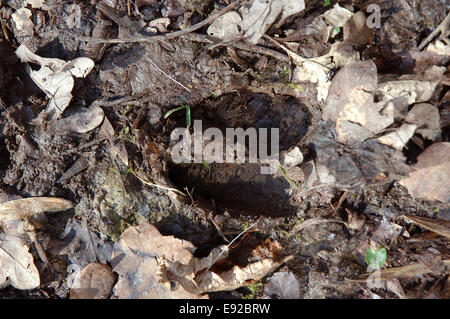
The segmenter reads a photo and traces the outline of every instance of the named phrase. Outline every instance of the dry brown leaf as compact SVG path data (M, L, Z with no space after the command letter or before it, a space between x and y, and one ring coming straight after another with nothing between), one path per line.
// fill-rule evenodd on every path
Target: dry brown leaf
M245 40L251 44L257 44L259 40L276 20L281 14L281 18L277 26L278 28L284 23L287 18L304 10L305 5L303 0L253 0L251 3L243 5L240 9L240 14L235 11L228 12L214 21L207 30L208 34L213 35L225 41L231 40L242 34Z
M401 151L409 140L414 134L416 130L417 126L413 124L402 124L397 130L391 133L382 136L377 139L380 143L390 146L400 151Z
M55 133L58 134L76 133L83 134L88 132L94 129L101 124L104 118L104 112L102 108L97 106L92 106L88 108L79 108L76 112L65 118L63 118L56 122L55 123L53 128Z
M339 135L339 140L344 143L350 140L357 140L361 141L361 134L349 134L341 128L345 121L358 124L373 133L377 133L390 125L394 122L394 111L393 104L388 102L374 103L374 94L377 87L377 70L376 66L371 60L354 63L345 67L338 72L332 82L329 90L323 115L323 120L331 120L336 122L336 129Z
M439 142L431 145L422 153L418 156L417 161L409 175L409 177L400 181L401 184L406 187L411 195L418 198L422 198L432 200L438 200L447 203L450 199L450 142Z
M11 235L4 233L0 233L0 288L10 285L18 289L26 290L29 289L34 289L40 285L40 279L38 270L34 264L32 255L29 253L29 249L21 237Z
M36 71L26 64L25 67L27 72L33 81L50 99L46 109L46 111L52 119L58 118L69 104L72 98L71 92L74 85L74 81L73 77L86 77L90 72L94 66L94 62L90 59L85 57L80 57L68 62L55 58L44 58L35 54L24 45L20 45L16 51L16 54L22 62L29 62L41 65L40 69Z
M396 278L411 277L415 276L422 275L433 272L422 263L415 263L406 266L396 267L380 270L379 276L380 274L379 280L388 280ZM347 279L347 281L352 282L366 282L373 273L367 273L361 275L356 279ZM450 260L445 260L444 263L448 270L450 266Z
M418 225L443 236L450 238L450 221L438 219L432 219L423 217L403 215L401 216L409 220Z
M115 277L109 266L97 263L91 263L82 270L79 277L74 283L70 293L70 299L107 299L111 294L113 286L115 281Z
M16 218L29 217L35 214L38 214L46 212L55 212L64 211L72 208L73 207L71 202L67 200L61 198L45 197L32 197L28 198L13 200L0 204L0 220L6 218Z
M437 108L431 104L425 103L420 103L415 105L408 113L405 119L406 122L414 124L418 126L417 133L421 134L425 138L434 141L439 138L441 133L440 126L440 117L438 108Z
M114 288L114 296L118 298L203 298L202 294L207 292L225 290L232 290L258 280L275 269L289 258L263 258L244 267L233 265L227 270L221 271L210 266L225 262L228 256L228 250L226 246L213 249L207 257L197 258L193 255L195 248L190 242L177 239L172 236L162 236L154 226L145 223L135 227L131 227L123 233L120 240L115 244L111 263L115 272L119 274L119 279Z

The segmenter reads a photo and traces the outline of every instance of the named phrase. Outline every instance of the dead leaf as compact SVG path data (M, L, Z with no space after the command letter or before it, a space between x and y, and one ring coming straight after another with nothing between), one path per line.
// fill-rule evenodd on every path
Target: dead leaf
M37 86L46 93L50 100L47 106L46 111L52 119L58 118L69 104L72 98L71 92L74 85L74 81L73 77L85 77L91 71L94 66L94 62L90 59L85 57L81 57L68 62L54 58L43 58L33 53L25 46L21 44L16 51L16 55L20 58L22 62L28 62L40 65L41 67L38 71L32 70L27 64L25 69Z
M406 122L417 125L418 129L415 131L420 134L425 138L434 141L439 138L441 133L440 126L440 117L438 108L437 108L431 104L425 103L420 103L415 105L408 113L405 119Z
M110 143L109 142L111 154L113 155L113 158L119 158L124 165L128 166L128 154L124 142L121 140L116 141L114 137L115 133L113 126L105 115L102 126L100 130L100 135L104 138L108 139Z
M35 214L38 214L46 212L55 212L64 211L72 208L72 203L69 201L61 198L45 197L31 197L29 198L19 199L6 202L0 204L0 220L4 218L16 218L29 217Z
M350 228L352 230L361 230L365 222L365 220L364 216L359 217L357 213L351 210L346 208L345 211L347 212L348 216L348 228Z
M396 278L412 277L426 274L432 272L431 270L426 267L423 263L415 263L406 266L396 267L385 269L380 270L379 275L380 275L379 280L388 280ZM367 273L361 275L356 279L347 279L347 281L352 282L366 282L373 273ZM450 266L450 260L445 260L444 263L448 270Z
M33 289L40 285L40 280L39 273L34 264L32 255L29 252L29 248L19 236L12 236L5 233L0 233L0 288L10 285L18 289L24 290Z
M75 265L82 269L91 263L97 263L95 262L105 263L110 262L113 248L112 243L101 239L99 235L89 229L87 223L73 218L68 221L64 230L59 236L60 240L53 240L48 244L50 253L54 255L66 255L70 265Z
M418 156L417 161L409 175L409 177L400 181L401 184L406 187L411 195L418 198L422 198L432 200L438 200L447 203L450 199L450 142L439 142L431 145L423 152Z
M230 39L237 38L241 33L238 27L242 20L241 16L235 11L230 11L221 16L215 20L213 24L211 24L207 30L208 34L221 39L225 39L229 40Z
M207 257L197 258L192 255L196 249L190 242L177 239L172 236L162 236L154 226L145 223L135 227L131 227L123 233L120 240L115 244L111 263L113 267L113 271L119 274L119 279L114 288L114 295L118 298L202 298L202 294L207 292L225 290L232 290L258 280L272 271L288 258L264 258L251 263L244 267L230 265L228 270L221 270L214 265L226 263L228 255L228 250L225 246L213 249Z
M30 18L32 14L30 10L26 8L20 8L13 13L11 17L15 25L15 28L25 36L29 37L33 36L34 32L34 25Z
M381 136L377 140L381 143L392 147L400 151L401 151L409 140L414 134L416 130L417 126L412 124L404 124L399 128L395 130L397 131Z
M403 215L401 216L409 220L418 225L443 236L450 238L450 221L443 220L439 219L432 219L423 217Z
M300 150L299 147L296 146L284 154L282 155L281 162L280 162L282 166L287 168L291 168L300 164L303 162L303 155Z
M293 273L289 272L277 272L270 278L269 282L265 285L264 290L264 295L271 298L275 296L279 299L300 299L300 291L299 284L296 278Z
M244 39L251 44L257 44L259 40L276 20L281 15L280 21L277 25L278 28L285 22L287 18L304 10L305 5L303 0L254 0L249 4L243 5L240 9L240 14L235 11L228 12L214 21L208 29L208 34L213 35L225 41L231 40L243 34Z
M59 134L76 133L83 134L88 132L94 129L101 124L104 118L104 112L102 108L97 106L92 106L88 108L79 108L76 110L69 116L56 121L53 127L55 134Z
M326 22L333 28L343 27L351 18L354 14L352 12L342 7L337 3L333 6L333 8L327 11L322 15Z
M113 286L115 281L115 277L109 266L97 263L91 263L82 270L79 277L74 282L70 292L70 299L107 299L111 295Z
M346 143L350 141L361 141L361 134L350 134L341 128L341 123L347 121L361 126L373 133L377 133L390 125L394 122L394 111L393 104L384 102L374 103L374 94L377 87L377 69L375 64L370 60L367 61L354 63L345 67L338 72L331 83L323 114L323 119L336 122L336 129L339 135L340 142Z
M359 53L353 49L350 45L341 42L337 42L332 44L328 54L315 58L307 59L300 56L299 55L283 46L282 47L292 59L297 67L294 69L292 82L295 83L306 81L313 83L317 83L317 100L322 101L326 100L331 83L328 79L328 74L331 69L345 66L355 62L359 61Z
M363 11L357 11L347 23L344 27L343 37L345 42L353 43L359 45L366 45L372 43L374 36L374 29L368 27L366 22L367 18Z

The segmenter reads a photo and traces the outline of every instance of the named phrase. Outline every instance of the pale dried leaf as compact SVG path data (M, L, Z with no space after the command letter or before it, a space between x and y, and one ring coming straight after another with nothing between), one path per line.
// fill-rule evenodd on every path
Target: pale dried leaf
M431 104L425 103L420 103L415 105L408 113L405 119L406 122L417 125L417 133L421 134L425 138L433 141L440 137L441 132L440 127L440 119L439 110Z
M345 67L338 72L332 82L329 90L323 114L323 119L335 121L338 127L339 140L345 143L349 137L361 141L361 135L349 136L344 130L339 130L340 122L346 121L360 125L371 132L376 133L386 128L394 122L394 111L393 104L381 102L377 103L374 102L374 95L377 85L377 69L375 64L370 60L362 62L356 62Z
M40 285L40 280L39 273L34 264L32 255L29 252L29 248L20 237L14 236L10 236L4 233L0 233L0 288L9 285L21 290L34 289Z
M337 3L333 6L333 8L327 11L323 14L323 17L328 24L334 28L342 27L352 18L353 14L352 12L342 7Z
M379 271L379 280L388 280L398 278L412 277L426 274L432 272L429 268L428 268L422 263L416 263L405 266L388 268L389 269L383 269ZM347 279L347 281L354 282L366 282L369 277L374 274L372 273L361 274L357 279ZM444 260L444 263L447 268L450 267L450 260Z
M279 272L274 274L264 288L264 295L271 297L275 296L279 299L300 299L300 291L299 284L293 273L289 272Z
M44 4L44 0L26 0L25 3L26 4L30 4L32 8L38 9L42 7Z
M111 294L113 286L115 281L115 277L109 266L97 263L91 263L82 270L77 280L75 280L70 292L70 299L107 299Z
M42 213L47 212L55 212L64 211L72 208L73 207L71 202L67 200L61 198L45 197L33 197L21 199L13 200L0 204L0 219L7 218L15 218L28 217L33 215Z
M404 124L399 128L395 130L397 131L382 136L377 139L380 143L390 146L400 151L401 151L409 140L414 134L416 130L417 126L412 124Z
M16 50L16 55L20 58L22 62L29 62L38 64L42 67L38 71L32 70L27 64L25 69L37 86L46 93L50 100L45 111L53 118L58 118L69 104L72 98L71 92L73 88L74 84L73 76L78 77L84 77L91 71L94 66L94 62L90 59L84 57L78 58L69 62L54 58L43 58L33 53L26 46L22 45Z
M223 260L229 255L226 247L214 248L207 257L197 258L192 255L196 248L189 242L177 239L172 236L162 236L154 226L144 223L137 227L132 227L126 230L114 247L113 258L111 262L114 271L119 274L119 279L114 289L114 295L118 298L199 298L206 292L226 290L232 290L245 285L250 282L259 280L287 260L290 256L276 260L269 258L263 258L244 267L233 266L230 270L223 272L214 271L211 267L214 263Z
M281 165L288 168L291 168L300 164L303 162L303 155L300 150L299 147L296 146L284 154L283 155L281 161Z
M65 118L61 119L54 124L54 133L59 134L76 133L83 134L88 132L94 129L102 123L104 118L104 112L102 108L96 106L92 106L88 108L81 108L77 109L74 113L69 116Z
M239 23L242 21L241 16L236 11L232 11L226 13L217 19L211 24L207 30L208 34L221 39L227 40L232 39L237 37L241 34L238 28Z
M246 41L252 44L256 44L259 40L276 20L281 15L280 21L277 25L278 28L285 22L287 18L304 10L305 5L303 0L253 0L250 4L242 6L239 13L235 11L228 12L214 21L208 29L207 33L226 41L232 40L242 34L241 29L244 33L243 37Z
M17 30L22 32L26 36L33 36L34 32L33 28L34 28L33 22L32 22L30 18L32 14L30 10L26 8L21 8L17 10L11 16Z
M411 195L418 198L422 198L432 200L438 200L447 203L450 199L450 142L439 142L431 145L422 153L418 156L417 161L409 175L409 177L400 181L401 184L406 187Z
M283 46L282 47L288 54L296 65L293 75L293 82L296 83L306 81L313 83L317 83L317 101L326 101L332 81L327 80L329 70L335 67L343 67L352 63L359 61L359 53L345 43L337 42L332 44L330 51L328 54L315 58L307 59L290 50Z
M427 229L443 236L450 238L450 221L443 220L439 219L432 219L423 217L415 216L401 215L404 217L416 224L417 224Z

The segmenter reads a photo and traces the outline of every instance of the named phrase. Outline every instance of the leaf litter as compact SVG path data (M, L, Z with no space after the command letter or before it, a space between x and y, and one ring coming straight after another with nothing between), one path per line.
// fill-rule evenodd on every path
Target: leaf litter
M370 241L387 246L387 260L381 271L387 292L363 288L363 296L410 297L417 281L424 285L443 273L449 255L440 236L448 237L445 221L436 217L446 217L449 187L445 182L447 129L445 88L448 84L448 16L440 23L446 10L424 18L417 8L407 3L383 3L383 28L368 28L365 22L368 14L364 5L324 6L322 2L256 0L243 3L239 0L222 9L220 5L209 14L206 1L202 8L187 2L159 6L144 0L126 13L109 6L113 3L104 1L95 6L82 3L52 7L54 2L27 1L32 10L9 3L2 6L2 32L8 40L8 27L20 46L10 64L26 71L31 80L21 74L11 76L9 67L0 62L0 102L8 110L7 121L0 120L2 138L0 167L7 189L20 194L65 194L75 202L76 217L68 221L58 240L44 241L41 248L28 246L42 212L71 209L72 201L48 197L7 202L0 206L3 215L1 239L2 261L7 260L0 277L0 285L26 289L37 287L45 273L32 262L36 253L48 262L45 251L50 253L52 262L64 256L67 279L75 275L76 279L61 285L59 294L76 298L210 297L213 292L264 283L263 298L297 298L307 296L330 296L325 286L362 272L346 261L361 263ZM162 122L161 115L188 104L192 120L205 116L209 125L283 127L292 136L282 142L282 172L277 177L286 195L275 202L290 201L281 210L296 211L286 218L266 217L257 237L250 231L231 246L220 245L202 221L206 215L215 212L213 232L229 243L226 227L241 233L242 221L248 222L246 208L231 217L217 197L209 198L215 207L204 206L202 188L212 189L208 179L220 178L227 170L208 163L205 181L188 187L172 180L174 174L165 154L167 133L177 125L186 126L177 113ZM252 120L252 106L242 110L231 108L212 113L210 100L222 106L249 93L262 95L263 118ZM62 28L58 31L62 47L48 39L49 24L38 17L52 8L49 13ZM251 178L240 180L248 171L233 173L240 188L258 192ZM289 99L279 100L280 94L293 98L308 111L288 113ZM437 27L424 41L416 32L431 21ZM280 193L274 181L262 184L264 197ZM292 138L293 128L304 124L297 119L307 117L305 134ZM224 113L237 114L241 121L221 122ZM439 279L434 281L431 295L442 296ZM1 51L14 55L11 44L1 42ZM356 296L355 290L335 289L333 293ZM43 100L32 88L32 80L47 97ZM20 266L24 278L15 278L10 272ZM56 176L29 163L48 163L48 170ZM430 235L410 226L410 222L435 233ZM67 162L67 154L86 150ZM166 196L176 190L186 198ZM401 27L396 25L400 16L407 22ZM196 257L205 244L209 252ZM404 214L408 218L394 222L394 217ZM46 110L37 119L36 114L47 104ZM265 279L279 266L284 269ZM3 22L13 13L10 26ZM48 161L49 154L63 159ZM293 255L302 262L289 263ZM414 14L420 22L407 20ZM33 179L29 177L30 168L35 171ZM347 246L359 249L346 252ZM110 45L138 41L142 43ZM272 99L265 107L263 99ZM119 239L114 245L109 238ZM134 33L136 25L142 32Z

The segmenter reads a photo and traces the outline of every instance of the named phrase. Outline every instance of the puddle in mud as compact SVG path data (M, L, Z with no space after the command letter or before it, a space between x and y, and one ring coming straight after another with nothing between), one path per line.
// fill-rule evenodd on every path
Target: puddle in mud
M247 158L245 163L214 163L207 165L200 163L189 163L177 164L170 162L168 166L170 179L181 189L194 189L194 197L214 201L218 212L229 211L230 213L255 215L276 216L290 216L296 213L297 208L293 201L289 192L290 184L281 174L266 175L261 173L261 168L264 164L249 163ZM310 115L305 107L295 99L290 97L278 97L272 98L263 94L254 94L243 92L239 92L226 95L217 99L211 99L203 105L192 108L192 121L202 119L202 131L214 126L220 129L225 137L227 128L267 128L270 132L270 128L279 128L279 151L281 152L299 144L301 139L307 132ZM270 153L272 141L268 132L268 143L267 148ZM248 156L248 138L246 144ZM179 124L183 125L182 118Z

